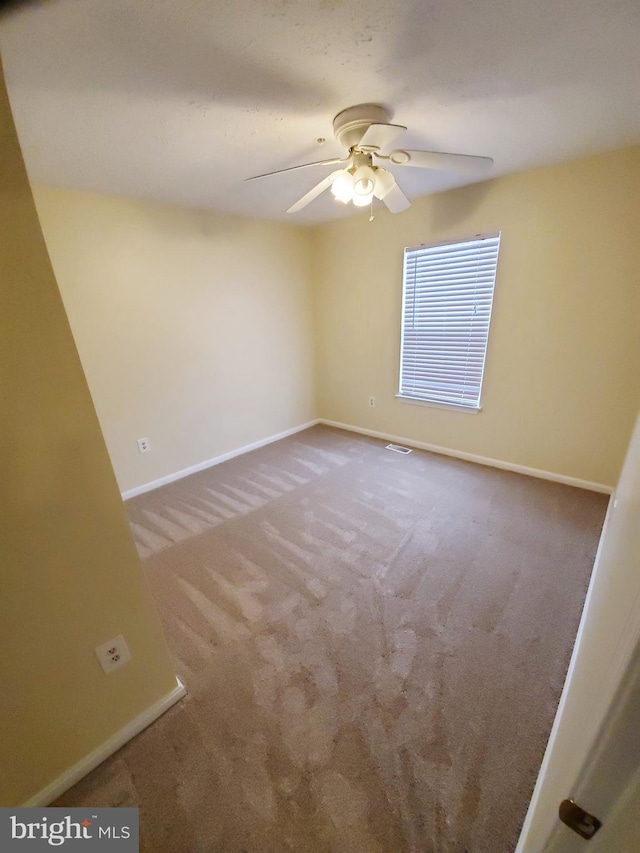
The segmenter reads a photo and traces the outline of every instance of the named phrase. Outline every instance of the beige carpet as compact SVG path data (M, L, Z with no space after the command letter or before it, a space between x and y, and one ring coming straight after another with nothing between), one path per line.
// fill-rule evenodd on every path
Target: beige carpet
M567 667L607 502L605 496L418 451L405 457L383 449L384 442L317 427L128 502L128 512L178 671L190 696L59 800L57 805L140 805L143 851L399 853L506 853L514 848L539 767Z

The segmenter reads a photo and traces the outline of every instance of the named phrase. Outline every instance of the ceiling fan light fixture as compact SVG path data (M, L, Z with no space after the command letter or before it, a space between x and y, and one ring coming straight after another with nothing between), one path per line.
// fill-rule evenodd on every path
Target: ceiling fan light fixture
M395 178L388 170L378 167L375 169L375 185L374 194L376 198L382 200L386 197L396 184Z
M352 200L353 196L353 175L348 169L344 169L334 180L331 187L331 191L334 197L339 201L346 204Z
M353 204L358 207L364 207L368 206L371 202L373 198L373 191L365 195L360 195L354 194L353 199Z
M353 181L354 203L356 197L369 197L369 201L374 190L376 177L372 167L368 165L362 165L357 168L353 176Z

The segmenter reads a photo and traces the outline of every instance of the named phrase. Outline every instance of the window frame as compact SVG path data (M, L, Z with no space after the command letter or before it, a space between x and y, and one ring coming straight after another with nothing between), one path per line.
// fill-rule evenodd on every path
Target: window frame
M487 354L489 341L501 242L501 231L494 231L455 239L451 239L404 248L403 253L402 293L400 341L399 383L396 398L405 403L475 414L483 410L481 403ZM477 398L468 403L463 400L443 400L429 397L428 392L419 396L407 392L404 371L405 361L410 354L406 352L405 341L406 331L405 327L408 285L407 276L408 261L411 253L442 248L449 246L461 246L467 243L479 243L485 240L495 241L495 264L493 268L493 278L489 286L483 286L484 295L490 294L482 359L479 378ZM412 297L415 303L415 283L413 283L414 293ZM468 328L472 331L472 323ZM403 393L403 377L405 388ZM470 299L468 305L474 301Z

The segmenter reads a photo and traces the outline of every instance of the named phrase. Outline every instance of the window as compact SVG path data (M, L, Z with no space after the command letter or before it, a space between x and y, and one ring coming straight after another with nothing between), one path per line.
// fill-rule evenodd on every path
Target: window
M482 384L500 240L500 233L478 236L468 240L405 249L399 398L457 407L479 411Z

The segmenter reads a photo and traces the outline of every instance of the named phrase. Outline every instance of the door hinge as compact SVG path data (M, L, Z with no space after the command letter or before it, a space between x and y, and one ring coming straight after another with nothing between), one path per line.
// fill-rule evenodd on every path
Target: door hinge
M559 816L561 821L583 838L590 839L595 835L602 825L601 821L593 815L587 812L570 799L564 799L559 806Z

